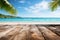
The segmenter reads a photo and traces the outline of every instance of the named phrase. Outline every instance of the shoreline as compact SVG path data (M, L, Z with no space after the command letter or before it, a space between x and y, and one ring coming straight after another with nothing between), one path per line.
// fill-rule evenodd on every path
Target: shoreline
M57 24L55 25L60 25L60 22L0 22L0 25L5 24L11 25L20 24L35 24L46 25L55 24L53 25Z

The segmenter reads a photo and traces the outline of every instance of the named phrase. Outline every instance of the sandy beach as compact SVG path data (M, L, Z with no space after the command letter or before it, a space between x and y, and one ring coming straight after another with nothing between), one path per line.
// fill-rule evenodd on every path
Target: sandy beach
M5 24L11 25L11 24L15 25L16 24L38 24L43 25L47 25L54 24L52 25L57 24L58 24L59 26L60 22L0 22L0 25Z

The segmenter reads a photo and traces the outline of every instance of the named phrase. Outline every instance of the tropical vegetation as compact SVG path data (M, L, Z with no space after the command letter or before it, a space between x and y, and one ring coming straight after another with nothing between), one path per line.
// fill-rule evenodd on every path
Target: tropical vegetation
M9 15L5 15L0 13L0 18L21 18L19 17Z
M16 14L16 9L10 4L8 0L0 0L0 9L2 9L10 13L11 14Z
M56 10L60 5L60 0L52 0L50 3L50 7L52 11Z

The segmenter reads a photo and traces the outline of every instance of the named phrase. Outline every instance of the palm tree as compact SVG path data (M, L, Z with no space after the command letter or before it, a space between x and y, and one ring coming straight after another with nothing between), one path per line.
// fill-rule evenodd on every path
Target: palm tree
M60 4L60 0L52 0L51 4L50 2L50 7L52 11L56 10L58 6L59 8Z
M15 9L8 1L9 0L0 0L0 9L2 9L10 13L11 14L16 14L16 10Z

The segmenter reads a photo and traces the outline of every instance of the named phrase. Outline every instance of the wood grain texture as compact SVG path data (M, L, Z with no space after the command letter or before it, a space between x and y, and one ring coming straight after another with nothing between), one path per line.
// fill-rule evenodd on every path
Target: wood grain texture
M51 26L47 27L47 25L43 26L37 25L16 25L18 26L13 26L13 28L7 29L6 30L5 29L4 30L4 26L1 30L0 28L1 31L3 29L4 31L5 30L5 31L0 32L0 40L60 40L60 26L53 26L55 27ZM7 24L7 26L8 26L8 25Z

